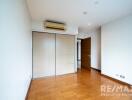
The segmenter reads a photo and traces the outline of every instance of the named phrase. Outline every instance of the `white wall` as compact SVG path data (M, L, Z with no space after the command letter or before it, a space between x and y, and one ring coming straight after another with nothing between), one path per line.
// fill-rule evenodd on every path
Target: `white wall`
M30 26L31 26L30 22L30 18L28 12L27 13L27 8L26 1L24 0L1 0L0 3L0 80L0 100L25 100L25 97L28 89L32 74L32 35Z
M69 24L67 23L66 27L66 31L60 31L52 30L44 28L44 21L32 21L32 31L44 32L53 33L65 34L69 34L74 35L78 34L78 27L74 25Z
M101 71L102 69L102 74L104 74L122 81L126 82L130 84L132 84L132 15L118 20L116 20L114 21L109 23L102 26L102 42L101 40L102 46L102 66ZM122 75L126 77L124 79L119 76Z
M92 31L87 33L88 32L80 33L78 34L78 38L82 38L82 39L86 38L91 37L91 67L99 70L101 69L101 31L99 27L98 29L96 29Z

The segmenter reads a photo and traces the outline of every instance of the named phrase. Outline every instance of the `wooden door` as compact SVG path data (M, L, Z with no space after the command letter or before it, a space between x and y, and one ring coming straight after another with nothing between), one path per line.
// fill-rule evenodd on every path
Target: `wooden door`
M75 72L74 68L75 64L74 65L75 57L75 36L70 35L66 35L56 34L56 75L66 74L70 73L74 73Z
M85 38L87 39L82 39L81 42L81 67L84 68L90 68L91 66L91 38Z
M55 34L46 33L34 32L33 33L33 78L35 78L47 76L54 76L55 74Z

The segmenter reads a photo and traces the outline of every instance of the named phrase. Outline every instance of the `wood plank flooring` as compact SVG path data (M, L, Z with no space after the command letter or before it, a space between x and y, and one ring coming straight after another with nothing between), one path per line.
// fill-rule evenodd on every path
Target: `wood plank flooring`
M31 88L30 88L27 100L132 100L132 96L128 95L119 95L118 96L116 91L112 92L115 94L117 94L113 96L112 95L110 96L103 95L102 97L101 87L102 85L104 86L108 85L113 86L127 86L123 84L122 84L110 79L105 77L99 74L101 73L95 70L91 69L91 71L84 69L83 69L74 74L62 75L63 76L50 77L35 79L32 81ZM123 93L126 94L128 93Z

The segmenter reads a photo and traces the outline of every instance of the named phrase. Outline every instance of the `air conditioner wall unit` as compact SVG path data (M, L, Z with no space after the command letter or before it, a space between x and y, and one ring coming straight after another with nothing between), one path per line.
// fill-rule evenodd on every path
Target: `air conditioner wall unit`
M44 23L44 27L50 29L61 30L65 31L66 29L66 24L61 22L54 21L48 20L47 19Z

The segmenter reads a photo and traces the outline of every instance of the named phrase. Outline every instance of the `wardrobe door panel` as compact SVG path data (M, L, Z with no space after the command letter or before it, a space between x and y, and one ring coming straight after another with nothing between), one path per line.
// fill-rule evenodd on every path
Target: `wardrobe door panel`
M33 77L35 78L39 77L50 76L55 75L55 34L53 34L45 33L33 32Z
M66 74L69 73L73 73L74 71L74 60L75 44L75 36L70 35L66 35L56 34L56 75Z

